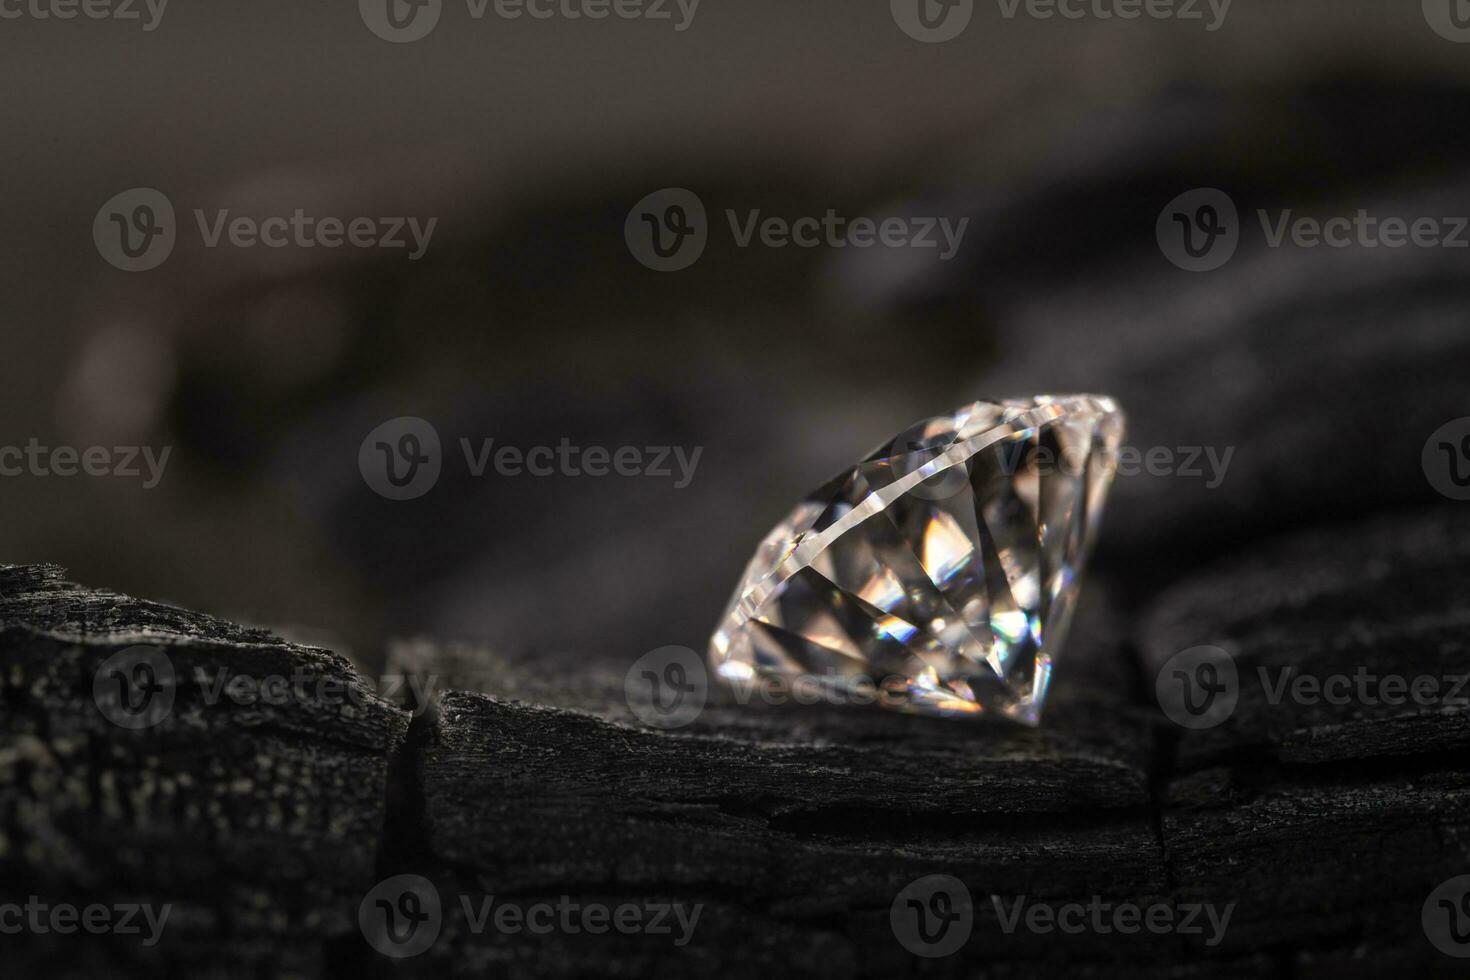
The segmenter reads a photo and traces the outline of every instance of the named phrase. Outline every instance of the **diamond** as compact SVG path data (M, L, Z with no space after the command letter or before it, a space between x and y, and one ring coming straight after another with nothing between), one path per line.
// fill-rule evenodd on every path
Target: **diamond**
M1093 394L970 403L954 413L920 421L802 500L759 545L710 643L709 658L718 677L738 690L804 687L852 701L861 696L898 710L961 717L1000 717L1030 725L1038 724L1056 657L1066 637L1082 571L1116 467L1125 418L1111 399Z

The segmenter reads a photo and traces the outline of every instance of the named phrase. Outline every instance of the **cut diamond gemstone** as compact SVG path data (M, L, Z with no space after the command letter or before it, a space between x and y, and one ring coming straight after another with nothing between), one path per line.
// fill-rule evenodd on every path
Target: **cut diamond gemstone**
M1064 641L1076 600L1080 573L1096 532L1124 429L1124 415L1107 396L1075 395L976 403L915 424L807 497L761 542L710 642L710 660L718 677L746 694L763 688L852 702L866 699L899 710L953 716L1000 717L1031 725L1038 724L1056 657Z

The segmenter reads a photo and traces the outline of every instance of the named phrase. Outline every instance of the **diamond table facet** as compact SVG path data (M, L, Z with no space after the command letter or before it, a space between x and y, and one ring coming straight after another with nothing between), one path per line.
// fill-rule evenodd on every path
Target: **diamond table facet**
M1124 427L1124 415L1107 396L1075 395L976 403L915 424L807 497L760 543L710 644L710 659L717 676L738 689L802 690L849 703L863 699L901 710L960 717L997 717L1037 725L1057 655L1066 637L1081 574L1114 472Z

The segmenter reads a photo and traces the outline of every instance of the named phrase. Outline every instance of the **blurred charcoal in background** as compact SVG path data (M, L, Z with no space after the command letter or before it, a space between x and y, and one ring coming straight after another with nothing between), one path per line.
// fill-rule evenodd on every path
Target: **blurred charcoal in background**
M1131 446L1214 450L1218 478L1140 475L1120 478L1096 563L1100 576L1126 572L1117 595L1135 602L1182 569L1292 527L1435 499L1397 431L1425 432L1456 413L1467 357L1460 250L1271 247L1255 212L1449 214L1465 208L1464 51L1430 31L1416 11L1316 2L1285 15L1241 6L1216 33L1179 22L1057 24L977 15L963 46L915 44L881 10L841 13L761 4L710 10L672 42L645 24L609 24L614 45L585 25L552 41L523 21L387 47L358 25L274 4L228 18L236 33L182 13L148 48L155 66L114 79L115 46L95 37L70 77L82 89L106 75L120 100L168 106L168 120L120 122L56 89L26 99L11 132L54 132L53 141L14 143L8 211L32 236L3 274L12 379L1 395L12 432L55 443L172 446L166 477L152 490L130 481L12 481L0 525L6 559L59 561L77 578L334 641L371 666L392 638L426 634L485 641L511 657L563 653L621 663L667 642L701 646L749 549L793 499L906 423L972 399L1055 390L1106 390L1131 413ZM205 246L211 222L295 210L436 220L421 258L399 249ZM177 209L178 242L164 266L128 276L101 262L85 233L91 208L132 185L162 188ZM578 447L680 447L696 464L689 477L473 474L475 452L568 443ZM965 223L956 249L767 246L750 221L833 215ZM1239 210L1240 242L1229 262L1208 274L1177 269L1161 251L1155 224L1169 200L1194 188L1221 188ZM408 504L374 494L357 467L366 434L403 415L429 420L442 440L443 470L432 491ZM629 253L623 229L634 203L666 186L692 189L707 212L708 245L688 269L655 273ZM20 78L62 41L31 26L28 51L0 68ZM280 75L270 98L235 88L266 57Z

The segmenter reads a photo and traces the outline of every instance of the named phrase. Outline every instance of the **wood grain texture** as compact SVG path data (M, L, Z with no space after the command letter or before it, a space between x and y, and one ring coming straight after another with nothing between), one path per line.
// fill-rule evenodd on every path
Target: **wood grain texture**
M689 727L666 732L641 726L625 704L621 674L570 659L522 663L421 644L388 670L417 673L443 695L417 716L372 694L343 658L185 611L70 585L54 567L9 567L0 573L0 653L4 666L3 862L7 896L42 892L57 901L168 901L176 906L161 943L149 950L120 938L11 936L20 961L81 971L105 963L141 974L168 967L244 975L261 966L340 975L575 975L724 974L1045 976L1061 970L1084 976L1372 975L1380 966L1450 977L1459 965L1430 946L1419 923L1423 901L1439 881L1470 868L1470 777L1464 764L1465 708L1271 705L1250 668L1281 663L1318 675L1368 662L1381 673L1441 673L1464 661L1460 569L1470 520L1449 510L1302 535L1257 556L1207 570L1159 596L1132 636L1112 613L1105 582L1087 595L1047 728L1028 732L847 709L745 707L717 697ZM183 678L219 669L260 679L298 669L364 691L355 701L296 699L277 705L208 704L205 687L181 680L172 713L153 729L125 732L100 715L91 677L109 654L142 641L162 647ZM1234 904L1220 943L1205 935L1006 932L991 895L1037 903ZM477 927L475 910L491 895L496 903L678 903L702 908L690 941L680 947L671 936L503 933ZM1154 671L1178 649L1203 642L1227 647L1241 670L1238 710L1216 729L1183 732L1151 704ZM357 905L377 880L392 874L419 874L435 884L444 909L440 937L425 954L393 963L369 949L357 929ZM964 880L974 899L974 933L959 954L923 962L900 946L889 924L890 904L908 882L936 872Z

